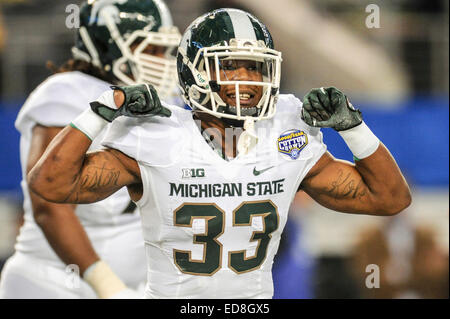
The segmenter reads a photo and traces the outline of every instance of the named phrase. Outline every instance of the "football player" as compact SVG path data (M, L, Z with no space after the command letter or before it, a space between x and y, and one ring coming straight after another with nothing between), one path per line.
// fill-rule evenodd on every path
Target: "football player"
M96 98L112 84L151 83L162 99L169 100L173 103L176 98L176 60L173 52L178 46L181 36L177 28L173 25L171 16L165 3L159 0L99 0L85 2L80 9L80 25L73 50L73 58L42 83L30 96L21 110L15 124L21 135L21 157L22 173L24 177L43 153L54 136L75 117L89 106L88 102ZM89 205L60 205L48 202L30 192L24 178L22 185L24 197L25 222L17 239L16 252L8 261L2 273L0 285L0 298L117 298L140 297L146 280L145 255L139 214L125 189L102 201ZM95 139L89 150L100 149L100 139ZM141 294L134 292L141 287ZM78 273L85 279L81 282Z
M265 25L252 15L237 9L220 9L201 16L187 28L178 47L177 62L179 83L192 112L160 102L154 89L147 85L129 86L107 91L57 136L52 144L28 175L28 181L32 191L50 201L64 203L88 203L103 200L126 185L131 197L141 211L148 266L148 280L145 292L146 298L270 298L273 294L271 269L290 204L297 191L303 190L319 203L331 209L346 213L388 216L398 213L408 206L411 199L408 185L390 153L363 121L360 112L352 106L346 96L334 87L313 89L304 97L303 104L293 94L279 95L281 53L275 50L271 36ZM355 156L355 163L335 159L326 149L319 127L331 127L339 132ZM112 123L102 143L107 149L86 154L93 140L108 122Z

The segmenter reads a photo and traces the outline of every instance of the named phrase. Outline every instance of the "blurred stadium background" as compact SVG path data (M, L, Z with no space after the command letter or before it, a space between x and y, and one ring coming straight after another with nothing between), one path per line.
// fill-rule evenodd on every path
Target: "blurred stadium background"
M398 0L386 1L364 0L263 0L166 0L176 23L182 32L194 18L207 11L221 7L243 8L259 17L269 28L274 38L276 49L283 51L282 92L294 93L301 98L310 88L333 85L343 90L362 111L366 122L391 151L412 187L413 204L401 214L388 218L336 214L315 204L305 194L298 194L291 209L290 218L274 266L275 298L448 298L449 206L448 184L449 176L449 2L442 0ZM20 188L19 136L14 127L14 120L27 95L51 73L44 65L49 59L59 65L68 58L75 31L66 27L66 6L78 0L0 0L0 266L12 254L15 238L22 221L22 196ZM330 150L336 157L351 160L351 154L337 134L325 128L323 137ZM365 285L368 264L379 265L381 278L379 289L368 289ZM376 4L380 10L380 28L368 28L366 6Z

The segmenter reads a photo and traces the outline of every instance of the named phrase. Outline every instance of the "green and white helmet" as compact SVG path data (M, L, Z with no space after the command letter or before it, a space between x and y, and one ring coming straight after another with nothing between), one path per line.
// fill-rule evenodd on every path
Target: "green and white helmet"
M174 53L179 43L181 36L178 30L173 24L171 15L165 3L160 0L89 0L82 5L80 12L80 27L77 33L76 42L72 50L74 58L85 60L110 73L120 82L129 85L140 83L149 83L154 86L162 98L172 95L176 88L176 61ZM163 58L148 53L148 45L160 46L166 48Z
M186 30L179 45L177 56L177 65L179 85L183 93L185 102L193 109L197 109L221 118L228 118L238 120L248 120L253 121L271 118L276 112L276 100L279 94L281 63L281 53L275 50L272 38L266 26L251 14L241 10L228 8L215 10L196 19ZM234 79L220 80L220 71L225 60L245 60L256 61L263 76L261 81L242 81ZM263 95L255 107L241 107L239 85L263 86ZM227 105L219 95L221 85L235 85L236 106ZM216 72L210 72L212 66Z

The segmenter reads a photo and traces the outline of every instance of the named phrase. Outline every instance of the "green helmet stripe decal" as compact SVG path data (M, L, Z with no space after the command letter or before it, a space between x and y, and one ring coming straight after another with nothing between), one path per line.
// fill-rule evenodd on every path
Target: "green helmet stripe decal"
M236 38L240 39L257 40L255 32L251 21L249 18L249 16L241 11L234 10L230 10L227 12L230 18Z

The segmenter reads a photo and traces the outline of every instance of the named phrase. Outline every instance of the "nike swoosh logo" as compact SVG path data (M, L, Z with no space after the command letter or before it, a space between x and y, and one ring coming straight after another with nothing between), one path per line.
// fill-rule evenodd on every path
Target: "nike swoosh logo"
M255 166L253 172L254 176L257 176L261 174L274 167L275 166L272 166L261 170L257 170Z

